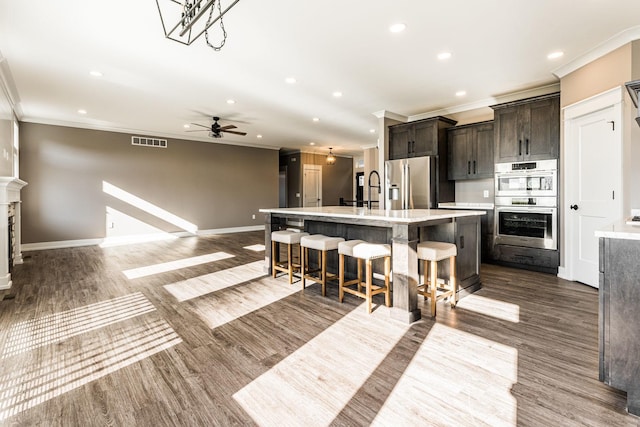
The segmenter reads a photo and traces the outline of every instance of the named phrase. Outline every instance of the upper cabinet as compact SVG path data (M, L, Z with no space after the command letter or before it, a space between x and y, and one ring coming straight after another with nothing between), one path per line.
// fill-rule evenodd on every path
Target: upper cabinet
M449 152L448 177L451 180L458 180L488 178L492 178L494 171L494 156L493 152L494 144L494 123L491 121L449 128L448 131L448 148Z
M559 151L560 129L560 96L558 92L553 94L491 106L494 110L494 136L495 140L494 153L496 163L551 159L558 159Z
M412 122L389 126L389 159L392 160L411 157L432 156L446 154L446 147L443 147L447 139L446 130L455 125L456 121L443 117L439 116L433 118Z

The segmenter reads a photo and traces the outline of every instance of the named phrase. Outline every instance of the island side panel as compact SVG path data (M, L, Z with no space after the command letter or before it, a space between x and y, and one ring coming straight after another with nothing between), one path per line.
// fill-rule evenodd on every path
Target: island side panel
M409 323L419 320L421 315L417 302L418 297L417 292L417 288L419 279L418 272L417 247L418 241L418 227L414 225L400 224L394 224L392 227L392 253L393 289L393 306L391 310L391 317L404 322Z
M265 216L265 264L263 268L264 272L270 275L272 274L272 264L271 259L272 255L271 251L272 247L271 240L271 235L272 231L276 231L281 229L282 225L286 224L286 218L282 218L268 212Z

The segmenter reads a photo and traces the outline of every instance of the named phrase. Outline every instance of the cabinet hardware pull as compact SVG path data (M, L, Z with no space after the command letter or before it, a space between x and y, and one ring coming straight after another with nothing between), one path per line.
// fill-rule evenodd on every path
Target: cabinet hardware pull
M529 155L529 139L526 139L526 155Z
M415 156L415 141L412 141L412 151Z
M464 236L460 236L460 248L463 249L464 249Z
M577 204L573 204L575 205L571 205L570 208L570 209L575 210L577 211L579 207L578 206Z
M473 173L475 174L477 173L476 164L476 160L474 160L473 163Z
M407 154L410 155L411 153L411 141L407 141Z
M468 175L471 174L471 163L472 162L468 161L468 171L467 173Z
M519 140L519 156L523 155L522 154L522 140Z

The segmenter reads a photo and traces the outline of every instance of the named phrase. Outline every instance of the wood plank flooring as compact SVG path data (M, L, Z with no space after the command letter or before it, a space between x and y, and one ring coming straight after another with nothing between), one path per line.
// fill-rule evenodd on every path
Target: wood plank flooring
M549 275L486 265L480 270L484 288L462 300L454 310L439 301L436 321L428 318L428 306L421 307L424 319L410 326L391 320L382 295L376 296L374 313L367 315L364 300L346 294L344 305L337 302L337 287L329 285L327 298L322 297L317 283L302 291L299 282L289 286L286 275L274 279L261 273L263 231L103 248L96 246L25 253L25 263L14 268L14 298L0 302L0 425L87 426L177 426L216 425L313 426L399 425L445 426L638 426L640 419L625 413L625 394L598 382L597 290Z

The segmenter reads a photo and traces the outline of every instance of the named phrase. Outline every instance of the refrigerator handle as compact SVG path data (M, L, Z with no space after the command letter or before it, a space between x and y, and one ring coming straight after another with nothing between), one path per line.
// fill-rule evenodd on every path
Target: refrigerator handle
M410 168L408 164L404 164L403 166L402 181L403 179L402 186L403 191L402 200L402 204L401 209L409 209L410 193Z

